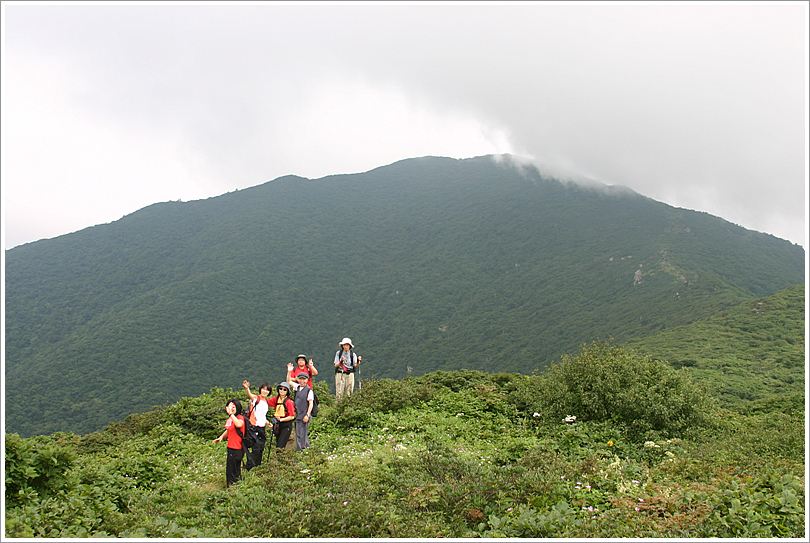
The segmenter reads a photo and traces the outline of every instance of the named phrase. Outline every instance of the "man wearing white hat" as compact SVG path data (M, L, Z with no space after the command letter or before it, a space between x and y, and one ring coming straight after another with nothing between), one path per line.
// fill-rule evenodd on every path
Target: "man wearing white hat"
M344 395L348 396L353 392L354 386L354 374L361 361L362 357L356 355L353 351L353 344L349 338L343 338L339 345L341 346L341 350L337 351L334 361L335 369L335 389L336 399L341 399Z

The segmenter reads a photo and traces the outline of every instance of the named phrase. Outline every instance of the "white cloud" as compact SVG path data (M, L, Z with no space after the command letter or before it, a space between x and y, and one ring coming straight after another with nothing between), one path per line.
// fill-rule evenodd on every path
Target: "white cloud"
M6 247L45 237L51 237L113 220L152 203L174 199L203 197L215 186L202 176L204 159L187 148L170 133L142 132L104 117L96 117L72 103L71 96L81 93L85 84L69 67L47 58L31 56L16 57L5 66L3 75L14 82L3 86L3 157L3 179L11 181L3 184L4 221L15 227L6 231Z
M384 87L365 82L341 80L305 92L297 109L285 112L277 118L272 131L272 146L299 154L309 154L310 160L302 165L296 157L297 169L294 173L314 178L337 173L350 173L369 170L404 158L433 155L463 158L488 154L513 152L505 130L488 126L461 111L438 111L428 103L415 101L396 88Z
M291 173L308 177L364 171L406 158L428 155L460 157L510 152L608 184L625 185L642 194L678 206L693 208L805 244L808 4L575 3L417 4L71 4L5 4L3 74L3 182L6 246L112 220L156 201L208 197Z

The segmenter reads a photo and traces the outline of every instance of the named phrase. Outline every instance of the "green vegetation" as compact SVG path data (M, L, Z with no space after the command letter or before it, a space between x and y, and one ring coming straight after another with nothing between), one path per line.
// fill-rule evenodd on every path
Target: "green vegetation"
M666 360L674 367L687 369L695 380L709 386L725 407L744 413L779 411L805 411L805 289L803 284L761 299L753 300L687 326L671 329L649 337L628 341L627 345L660 360Z
M407 160L361 174L332 176L316 180L288 177L202 201L157 203L111 223L6 251L6 431L25 436L58 432L89 433L136 412L204 393L216 385L238 388L243 378L255 382L278 380L298 352L307 352L321 368L329 364L341 337L351 336L364 359L363 376L396 379L458 369L532 374L588 342L610 338L620 343L689 324L804 281L804 249L786 241L747 230L710 215L671 207L625 190L583 188L481 157L467 160L428 158Z
M231 488L225 488L224 445L210 442L222 430L225 400L240 393L221 388L122 420L85 436L63 433L26 438L6 434L6 537L320 537L574 537L578 538L661 537L805 537L804 413L738 413L722 408L694 382L690 372L607 343L593 343L538 376L465 370L435 372L399 380L385 378L366 381L361 391L338 403L321 387L321 415L310 425L312 446L303 452L267 450L264 462Z

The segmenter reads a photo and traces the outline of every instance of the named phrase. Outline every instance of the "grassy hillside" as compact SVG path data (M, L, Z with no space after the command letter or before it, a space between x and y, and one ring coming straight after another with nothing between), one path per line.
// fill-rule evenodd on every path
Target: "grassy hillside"
M805 407L805 285L798 285L767 297L751 301L689 325L668 330L645 338L627 341L627 345L659 359L666 360L676 368L685 367L695 378L711 387L726 407L740 412L785 411L803 411Z
M434 372L415 378L370 380L360 392L337 404L323 389L320 416L310 425L312 446L301 454L290 450L267 450L262 464L229 489L225 487L225 444L211 442L222 430L226 400L245 394L216 387L209 393L138 415L84 436L61 433L24 439L6 434L6 537L202 537L215 538L368 537L675 538L805 537L804 414L741 414L723 410L686 372L609 344L594 344L540 376L469 371Z
M613 337L618 343L686 324L804 281L804 249L706 214L673 208L626 190L585 188L540 176L537 172L482 158L462 160L436 158L410 159L365 173L312 180L291 176L203 201L162 203L144 208L115 222L6 251L6 430L26 435L59 431L90 432L133 412L203 393L218 384L237 387L244 378L257 382L283 378L286 364L302 351L310 355L329 382L328 365L342 336L351 336L364 360L363 375L394 378L460 368L527 373L541 369L584 342Z

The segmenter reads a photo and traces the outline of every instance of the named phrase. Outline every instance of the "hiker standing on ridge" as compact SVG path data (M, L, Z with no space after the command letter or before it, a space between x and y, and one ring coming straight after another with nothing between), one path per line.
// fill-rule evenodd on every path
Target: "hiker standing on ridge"
M317 376L319 372L314 366L313 360L311 359L307 362L306 356L300 353L296 359L296 364L288 363L287 366L287 382L293 384L297 382L297 375L302 372L308 373L309 377L307 385L311 388L313 387L312 377Z
M344 395L349 396L353 392L355 379L354 374L361 361L362 357L356 355L353 351L353 345L350 339L346 337L340 343L341 350L337 351L334 361L335 369L335 391L336 399L341 399Z
M241 479L241 464L244 454L244 450L242 446L242 438L246 427L241 404L238 399L231 399L226 404L226 412L229 416L225 426L225 431L217 438L212 442L220 442L227 437L226 483L227 488Z
M278 449L282 449L286 448L287 443L292 432L293 426L292 422L295 418L295 409L291 395L291 386L286 382L281 382L277 388L277 395L269 399L268 404L273 410L272 422L273 426L273 434L277 436L276 445Z
M297 376L297 382L291 382L292 386L296 392L294 401L296 414L295 423L295 428L296 450L300 452L310 445L308 437L308 428L314 406L314 391L306 384L310 376L305 372L300 372Z
M250 399L248 414L248 419L252 427L251 429L255 438L255 443L248 455L246 466L247 471L261 464L264 449L266 442L266 434L267 416L269 408L269 399L272 386L267 382L263 382L259 388L259 395L254 395L250 390L250 384L247 380L242 383Z

